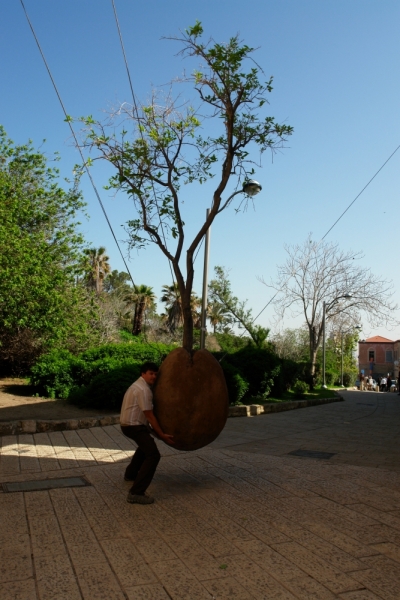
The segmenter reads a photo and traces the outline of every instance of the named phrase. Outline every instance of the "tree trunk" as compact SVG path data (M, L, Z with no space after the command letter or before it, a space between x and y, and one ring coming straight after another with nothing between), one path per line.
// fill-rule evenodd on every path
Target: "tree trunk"
M136 336L140 335L142 328L144 305L139 301L138 301L135 306L135 310L134 314L133 325L132 334Z

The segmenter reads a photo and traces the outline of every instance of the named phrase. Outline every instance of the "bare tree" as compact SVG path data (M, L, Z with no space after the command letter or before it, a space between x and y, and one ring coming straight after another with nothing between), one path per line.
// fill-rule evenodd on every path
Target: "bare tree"
M357 326L363 314L371 325L394 325L398 322L395 318L395 312L399 307L391 302L393 291L391 282L375 276L369 270L356 263L363 258L362 252L343 252L336 243L313 242L310 235L302 245L284 246L288 255L286 262L278 268L278 275L276 281L269 284L262 280L263 283L279 292L274 305L281 319L289 311L292 317L304 315L308 331L309 344L310 378L314 379L317 353L322 340L323 332L323 307L325 302L325 313L327 325L331 322L335 329L342 330Z
M193 344L193 317L191 303L194 269L194 254L202 239L218 214L230 206L236 196L243 193L243 184L254 172L253 166L257 163L249 156L252 146L259 157L265 150L280 147L292 132L292 127L278 124L272 116L260 116L267 102L267 94L272 91L272 78L264 82L258 78L265 75L252 58L253 49L241 43L237 36L222 44L212 41L202 42L202 25L198 22L173 40L181 44L181 56L196 58L196 69L191 76L182 78L182 83L191 83L198 94L199 105L195 108L177 97L155 93L147 106L129 106L125 104L105 123L96 122L92 117L82 119L88 130L84 146L97 152L95 159L102 159L111 163L117 172L110 182L110 187L126 192L133 201L136 215L128 224L130 246L140 248L149 242L155 243L171 263L181 296L183 317L183 346L191 352ZM194 238L187 246L184 256L185 225L182 215L182 202L191 198L182 192L188 188L185 184L206 182L215 177L209 217L197 226ZM184 272L180 262L186 263Z

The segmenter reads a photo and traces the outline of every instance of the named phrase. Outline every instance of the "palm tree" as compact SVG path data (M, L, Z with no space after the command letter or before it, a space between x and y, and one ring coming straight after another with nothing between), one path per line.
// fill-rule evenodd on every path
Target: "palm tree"
M124 301L130 304L135 304L133 320L132 334L136 336L142 332L143 322L146 311L154 304L156 297L153 291L153 288L145 285L134 285L132 292L131 292L125 296Z
M103 289L103 280L110 271L109 257L105 254L106 250L105 247L101 247L97 248L93 247L92 248L88 248L83 251L84 257L84 269L86 272L86 278L89 288L95 289L97 293L101 293Z
M166 304L166 310L168 315L168 319L167 323L170 330L173 331L183 323L183 316L182 303L181 296L178 284L174 281L172 285L162 285L162 294L161 301Z
M161 301L166 304L166 311L168 316L167 321L168 327L171 332L175 331L179 326L183 324L183 312L181 296L178 284L174 281L172 285L166 285L162 286L162 294ZM201 299L194 293L192 293L190 302L191 306L192 315L194 323L194 327L199 329L201 326L201 305Z
M228 312L226 308L221 304L217 302L215 302L208 305L207 310L209 320L213 328L214 335L219 327L223 327L221 326L226 325L231 322L228 317Z

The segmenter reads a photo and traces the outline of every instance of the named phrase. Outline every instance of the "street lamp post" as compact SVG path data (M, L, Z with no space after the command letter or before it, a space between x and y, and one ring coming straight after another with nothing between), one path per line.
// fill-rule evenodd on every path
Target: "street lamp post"
M205 342L207 327L207 310L208 288L208 274L209 252L210 228L208 228L205 237L204 267L203 274L202 308L201 313L201 324L200 345L200 349L205 349ZM225 205L231 201L233 197L239 193L243 193L251 197L256 196L262 189L262 185L255 180L246 180L243 185L242 190L238 190L229 197ZM211 209L207 209L206 216L207 221Z
M323 355L323 382L322 387L324 388L328 387L326 385L326 329L325 325L326 321L326 314L329 310L338 300L343 299L349 300L352 296L347 293L337 297L330 303L328 310L327 307L327 302L323 301Z
M341 387L344 387L343 380L343 335L348 333L353 330L351 328L345 331L341 330ZM361 326L358 325L354 327L354 329L359 330L361 330Z
M210 232L210 228L206 231L205 241L204 262L203 279L202 302L201 325L200 345L200 349L204 349L205 347L206 328L207 310L208 283L208 273L209 251ZM206 218L207 220L211 209L207 209L206 214Z

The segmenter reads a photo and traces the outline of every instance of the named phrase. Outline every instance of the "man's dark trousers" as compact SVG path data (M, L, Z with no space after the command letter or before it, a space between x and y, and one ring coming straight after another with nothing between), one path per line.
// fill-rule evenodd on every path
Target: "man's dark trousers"
M136 495L143 495L153 479L156 469L160 459L160 454L153 438L150 434L148 428L144 425L136 426L121 426L121 430L125 436L133 440L137 443L138 447L132 459L125 472L125 477L135 481L129 493Z

